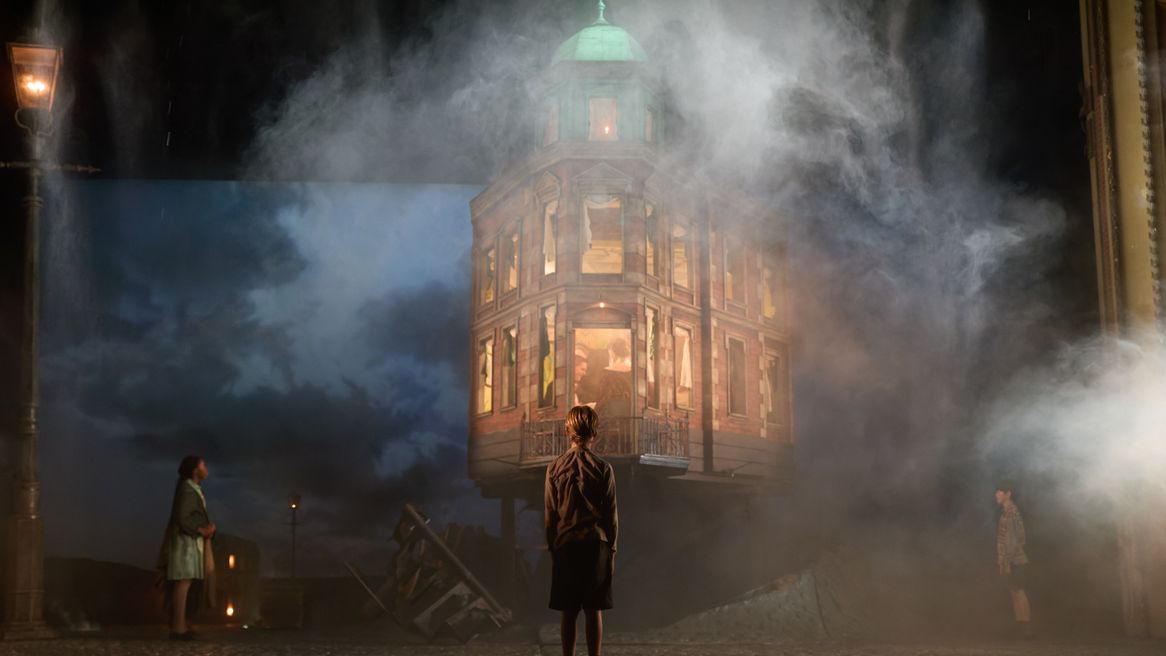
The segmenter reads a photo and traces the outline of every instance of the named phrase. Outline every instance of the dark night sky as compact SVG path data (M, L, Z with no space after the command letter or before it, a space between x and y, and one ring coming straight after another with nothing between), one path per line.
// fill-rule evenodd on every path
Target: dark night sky
M43 468L49 552L149 563L161 526L173 467L187 450L203 452L211 462L210 500L237 532L273 541L282 536L281 496L294 487L305 494L305 519L323 562L334 553L366 550L392 522L400 501L422 498L450 517L493 521L464 477L465 331L468 321L468 200L495 170L521 153L531 132L520 107L521 73L546 60L556 44L590 19L591 2L326 3L284 0L257 9L238 2L118 2L48 4L50 21L64 37L67 122L58 139L60 158L102 167L94 179L67 181L46 237ZM1095 324L1088 176L1078 115L1080 59L1076 3L1045 0L984 2L982 73L979 156L989 176L1016 191L1054 200L1068 217L1061 246L1041 272L988 283L1050 300L1060 320L1027 334L1037 354ZM922 140L937 141L954 125L942 119L964 100L944 94L944 44L932 42L959 3L915 3L906 30L925 55L910 64L926 112ZM367 75L391 78L395 87L342 99L300 122L286 108L307 105L321 70L336 70L337 96L362 85L363 62L333 56L354 42L377 57ZM4 371L13 359L18 222L4 222ZM42 4L20 0L0 6L0 36L13 40ZM802 457L809 466L821 464L846 443L802 435ZM135 527L98 549L81 538L109 521ZM14 216L19 179L0 171L0 198ZM22 157L15 129L0 129L0 160ZM483 57L501 44L527 52L504 66ZM12 105L12 87L2 84L0 107ZM823 402L823 390L810 383L809 403ZM612 2L610 15L618 23L623 3ZM627 2L630 15L647 3Z

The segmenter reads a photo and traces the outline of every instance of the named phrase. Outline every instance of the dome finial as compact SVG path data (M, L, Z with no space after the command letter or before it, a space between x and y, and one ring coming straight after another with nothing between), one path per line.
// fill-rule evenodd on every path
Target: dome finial
M607 23L605 16L605 10L606 6L604 0L598 0L598 14L597 23Z

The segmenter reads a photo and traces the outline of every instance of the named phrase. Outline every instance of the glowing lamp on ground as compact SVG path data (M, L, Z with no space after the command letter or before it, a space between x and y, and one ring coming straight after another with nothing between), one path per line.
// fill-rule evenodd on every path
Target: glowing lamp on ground
M18 107L22 109L35 109L51 111L54 100L62 54L61 48L31 44L7 43L7 50L12 69Z
M232 602L228 602L226 609L226 616L230 618L234 616L235 612L235 609Z
M236 558L234 554L230 554L228 557L228 569L234 569L236 565Z

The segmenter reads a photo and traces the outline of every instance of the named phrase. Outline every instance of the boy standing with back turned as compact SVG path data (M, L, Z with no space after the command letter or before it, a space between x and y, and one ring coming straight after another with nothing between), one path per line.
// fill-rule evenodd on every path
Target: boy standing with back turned
M567 413L566 431L571 443L567 451L548 466L545 483L545 525L547 545L552 557L552 584L549 608L561 611L561 637L564 656L574 656L578 612L584 611L589 656L600 656L602 637L602 611L612 607L612 582L618 533L618 517L613 467L590 451L596 437L597 413L589 406L575 406Z

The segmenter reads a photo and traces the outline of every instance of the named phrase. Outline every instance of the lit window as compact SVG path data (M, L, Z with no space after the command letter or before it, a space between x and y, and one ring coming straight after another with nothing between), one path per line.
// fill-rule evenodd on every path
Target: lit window
M659 356L658 352L660 341L660 325L659 312L651 306L646 306L647 337L646 352L647 365L646 370L647 392L647 406L653 408L659 408L660 404L659 384Z
M558 200L552 200L544 205L543 216L543 245L544 275L556 273L557 241L557 212Z
M765 318L772 319L776 316L777 312L776 299L777 301L777 289L775 276L773 270L769 267L763 268L763 284L762 313Z
M593 194L586 197L584 201L582 236L582 273L623 273L622 199L618 196Z
M682 408L693 408L693 357L692 330L677 325L674 330L675 384L675 406Z
M672 228L672 269L673 283L678 286L691 289L690 250L690 240L688 227L681 224L674 224Z
M617 139L617 98L605 97L591 97L589 101L589 140L598 141L608 141Z
M543 143L544 146L558 141L559 137L559 108L557 103L553 103L548 107Z
M741 340L730 337L728 341L729 413L735 415L746 415L746 366L745 343Z
M644 139L647 142L655 142L655 112L651 109L647 109L645 114Z
M574 332L573 351L573 405L590 405L602 418L631 417L635 408L632 363L632 332L630 328L576 328Z
M482 304L492 303L495 298L495 290L497 266L495 249L491 248L483 254L482 267L481 300Z
M500 370L502 389L501 388L502 398L501 407L506 408L517 405L517 355L518 351L517 336L517 326L512 326L502 330L502 339L503 359Z
M493 411L493 378L494 338L490 336L480 340L478 346L478 374L477 397L477 408L479 413L488 413Z
M738 242L725 240L725 290L726 300L741 304L746 303L745 284L745 258L743 250Z
M555 357L555 327L556 309L554 305L542 309L540 316L539 343L540 364L539 373L539 407L549 407L554 405L555 395L556 364Z
M763 377L764 407L766 422L772 424L781 424L782 392L782 382L781 361L778 355L767 354L765 360L765 366L762 372Z
M502 245L503 249L503 294L508 293L517 289L519 272L519 246L518 242L519 238L518 231L513 231L503 241Z
M657 212L655 206L651 203L645 203L645 226L646 242L645 246L646 268L646 274L659 278L659 229Z

